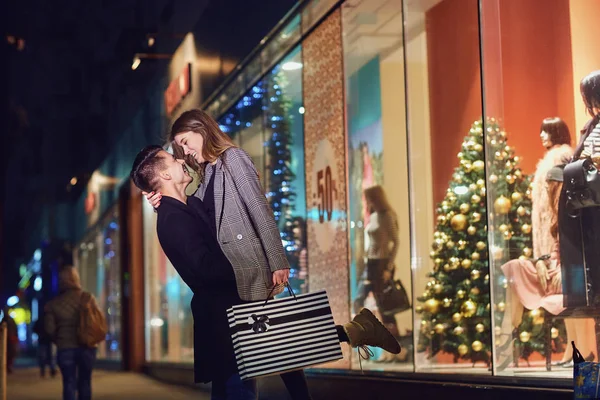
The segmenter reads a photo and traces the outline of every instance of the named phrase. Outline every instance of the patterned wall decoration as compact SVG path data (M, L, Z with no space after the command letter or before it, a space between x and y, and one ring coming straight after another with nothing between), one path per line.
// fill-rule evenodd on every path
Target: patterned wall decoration
M344 107L343 53L341 37L341 13L338 8L303 42L303 88L304 98L306 191L308 222L309 287L311 291L323 289L327 290L336 323L343 323L349 321L348 267L349 263L347 221L346 150ZM330 368L350 368L349 346L343 346L344 360L326 366Z

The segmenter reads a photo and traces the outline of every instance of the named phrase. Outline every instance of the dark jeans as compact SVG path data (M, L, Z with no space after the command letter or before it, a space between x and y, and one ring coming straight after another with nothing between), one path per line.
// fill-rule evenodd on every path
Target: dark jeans
M360 281L357 291L357 295L354 301L353 307L355 312L358 313L363 306L364 308L364 303L370 292L372 291L377 305L380 310L381 318L383 323L394 335L398 336L398 328L394 315L385 315L382 311L379 300L384 288L386 287L386 281L384 281L384 271L386 270L388 263L388 259L368 259L367 263L367 267Z
M96 359L96 348L85 348L81 348L57 350L57 361L62 374L63 386L63 400L91 400L91 378L93 366ZM76 397L75 393L79 395Z
M52 343L40 343L38 347L38 358L40 369L41 376L45 376L46 368L47 365L50 370L52 376L54 376L56 372L55 365L52 353Z
M258 399L258 392L256 380L242 381L237 373L223 381L218 380L212 381L211 400L254 400ZM284 373L280 375L292 400L311 400L305 375L303 370L298 370Z

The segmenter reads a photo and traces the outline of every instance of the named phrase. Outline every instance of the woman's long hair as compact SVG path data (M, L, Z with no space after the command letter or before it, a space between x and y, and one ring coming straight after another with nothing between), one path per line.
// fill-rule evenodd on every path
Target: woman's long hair
M193 109L183 113L173 124L169 135L169 139L172 143L174 157L182 159L200 175L200 179L203 179L205 165L214 161L224 153L229 147L236 147L229 136L222 132L218 124L212 117L202 110L198 109ZM203 140L202 157L206 162L201 165L191 156L185 156L183 149L174 141L177 135L186 132L193 132L202 136Z
M553 180L548 180L547 185L550 205L552 210L552 215L550 221L550 232L554 240L557 241L559 240L559 226L558 217L559 203L561 192L562 186L562 182Z
M374 209L372 210L379 213L386 212L394 212L387 198L384 190L382 186L378 185L373 186L369 187L364 191L366 202Z

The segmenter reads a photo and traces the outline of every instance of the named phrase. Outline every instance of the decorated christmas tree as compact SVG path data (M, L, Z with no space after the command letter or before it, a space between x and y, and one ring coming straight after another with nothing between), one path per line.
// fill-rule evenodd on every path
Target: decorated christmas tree
M491 333L490 278L495 292L495 332L499 334L506 305L504 301L508 283L498 268L506 261L517 258L528 258L532 257L531 218L531 196L530 179L520 171L518 158L506 142L506 134L494 119L488 119L485 127L480 120L473 124L462 145L462 150L458 154L460 166L455 169L446 196L437 208L437 222L431 254L433 268L424 292L418 299L421 303L415 310L422 315L417 351L429 351L431 357L441 351L452 354L455 362L462 359L474 362L481 361L489 364L491 355ZM534 351L544 352L544 337L543 332L544 310L526 310L515 343L521 357L526 358ZM488 186L493 203L493 209L486 213L486 167L488 172ZM489 254L497 267L496 278L490 277ZM484 137L487 142L488 164L484 162ZM557 331L553 329L553 336L558 337Z

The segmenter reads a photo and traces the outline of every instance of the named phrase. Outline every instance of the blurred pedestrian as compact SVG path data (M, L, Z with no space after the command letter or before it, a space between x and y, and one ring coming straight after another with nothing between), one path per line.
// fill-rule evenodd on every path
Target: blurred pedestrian
M52 342L49 335L45 332L43 313L34 324L33 327L33 332L38 335L38 353L37 353L40 370L40 376L45 378L46 372L46 365L49 368L51 377L55 377L56 371L53 354L53 349Z
M95 328L106 333L105 320L97 322L97 326L90 326L87 319L91 310L99 311L95 298L90 294L82 290L78 272L74 267L66 266L59 271L59 295L48 303L45 307L44 326L46 332L57 347L57 362L61 371L63 386L63 400L91 400L91 381L92 371L96 358L97 344L83 343L82 331L88 332L88 328Z

